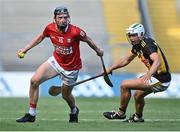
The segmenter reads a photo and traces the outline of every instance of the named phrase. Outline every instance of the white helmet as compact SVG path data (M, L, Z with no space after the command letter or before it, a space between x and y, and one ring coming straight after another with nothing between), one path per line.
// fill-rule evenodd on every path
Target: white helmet
M144 36L145 32L144 27L142 24L136 23L134 24L133 24L129 27L125 30L128 30L126 32L127 36L129 34L137 34L139 38L140 37Z

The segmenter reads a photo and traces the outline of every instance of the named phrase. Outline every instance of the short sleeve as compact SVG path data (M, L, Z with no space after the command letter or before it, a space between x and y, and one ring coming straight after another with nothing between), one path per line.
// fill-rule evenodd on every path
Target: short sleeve
M83 40L86 36L86 32L83 30L77 27L77 35L78 39Z
M49 37L49 33L48 26L46 26L43 32L44 36Z
M157 52L158 48L157 49L157 45L156 45L152 42L153 43L149 43L147 46L146 44L147 48L146 46L147 50L147 51L149 55L155 52Z
M158 48L156 43L153 39L149 38L145 38L144 40L146 44L146 47L145 45L144 49L148 55L153 54L151 53L157 52Z

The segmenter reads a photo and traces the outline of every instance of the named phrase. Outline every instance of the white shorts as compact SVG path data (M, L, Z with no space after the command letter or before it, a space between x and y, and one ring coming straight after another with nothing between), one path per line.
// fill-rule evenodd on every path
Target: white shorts
M74 70L68 71L63 69L58 63L54 57L53 55L52 57L50 57L47 61L53 68L60 76L60 77L62 81L63 84L64 82L64 84L69 86L73 84L77 81L78 75L79 70Z
M170 82L161 83L159 80L154 77L151 77L150 81L149 79L149 85L152 86L152 90L154 93L163 91L167 89L169 87L170 83Z

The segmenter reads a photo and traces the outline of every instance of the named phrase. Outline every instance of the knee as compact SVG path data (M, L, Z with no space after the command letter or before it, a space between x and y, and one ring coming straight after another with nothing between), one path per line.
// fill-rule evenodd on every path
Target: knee
M141 101L143 98L144 97L139 94L140 93L135 92L134 97L135 101Z
M121 85L120 86L121 90L126 90L127 89L126 85L126 81L122 81Z
M40 83L39 79L32 77L30 81L32 87L35 88L39 86L40 84Z

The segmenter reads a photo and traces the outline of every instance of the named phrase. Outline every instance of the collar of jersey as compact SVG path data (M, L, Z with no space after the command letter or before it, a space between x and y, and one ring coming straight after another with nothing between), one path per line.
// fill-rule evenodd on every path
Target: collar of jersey
M65 32L67 32L69 25L70 24L68 24L65 30Z

